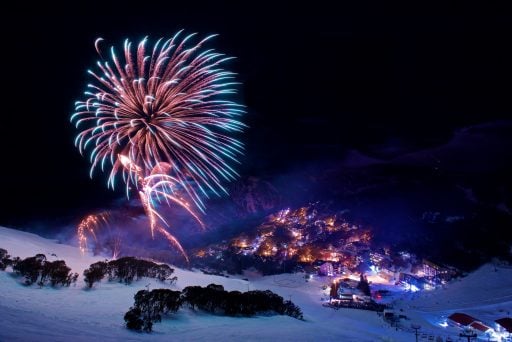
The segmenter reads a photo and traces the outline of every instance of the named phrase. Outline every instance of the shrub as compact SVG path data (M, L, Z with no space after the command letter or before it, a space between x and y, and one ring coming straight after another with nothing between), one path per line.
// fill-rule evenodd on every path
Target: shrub
M43 254L38 254L35 256L20 260L13 264L13 270L18 274L24 277L24 282L26 285L30 285L36 282L41 287L46 285L49 283L53 286L61 285L64 286L70 286L70 284L76 282L78 275L77 273L70 273L71 269L66 264L64 260L59 260L52 262L46 260L46 256Z
M180 291L174 291L166 289L157 289L150 291L144 290L138 291L134 297L135 301L134 306L125 314L124 319L128 329L139 331L143 330L150 333L154 322L161 322L161 314L166 314L170 312L177 312L182 303Z
M6 269L6 267L12 265L12 259L11 261L10 256L7 251L6 249L0 248L0 270L2 270L2 271Z
M107 262L102 261L91 264L88 269L84 270L83 274L84 276L84 280L89 288L92 288L93 284L102 280L105 276L107 272L108 265Z
M144 290L138 291L134 297L135 301L134 305L124 316L127 328L133 330L150 332L154 322L160 322L163 314L171 312L177 312L185 302L193 309L197 308L208 312L233 316L251 316L260 313L287 315L302 320L303 316L301 309L290 301L284 301L282 297L269 290L263 291L251 291L243 293L236 291L225 291L222 285L211 284L206 287L193 286L186 287L182 292L165 289L157 289L150 291Z
M135 308L130 308L130 310L125 314L124 319L126 323L127 328L131 330L141 331L144 324L143 320L141 318L141 311L139 308L133 307Z
M292 302L288 300L284 302L284 315L287 315L300 320L303 320L303 314L301 309L297 305Z
M132 257L124 257L119 259L106 262L98 262L90 265L89 269L84 271L84 276L88 287L91 288L93 284L100 281L108 274L109 281L117 280L128 285L134 281L132 280L138 280L144 277L154 278L164 282L168 280L172 285L177 279L177 277L172 277L174 269L165 264L157 264L153 262Z
M67 267L65 261L61 260L59 260L52 262L47 261L43 262L40 280L38 283L41 286L43 286L49 282L54 287L59 284L63 286L70 286L71 283L75 282L78 277L78 273L70 274L71 268Z
M177 281L177 277L171 277L174 272L174 269L169 266L165 264L153 264L149 270L148 275L149 277L158 279L159 280L163 282L167 280L169 280L171 284Z
M36 282L39 278L42 272L43 264L46 260L46 256L43 254L37 254L36 256L27 258L19 261L16 265L13 266L13 270L18 274L24 277L24 282L26 285L30 285Z

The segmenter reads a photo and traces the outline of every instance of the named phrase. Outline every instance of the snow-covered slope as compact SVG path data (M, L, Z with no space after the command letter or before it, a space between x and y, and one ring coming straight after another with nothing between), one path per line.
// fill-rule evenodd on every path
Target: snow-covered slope
M40 289L36 286L26 287L9 271L0 273L0 341L145 341L166 341L176 339L187 341L276 341L410 341L414 338L411 333L390 328L375 312L345 309L338 311L322 307L322 278L306 282L299 274L262 277L246 275L250 281L202 274L186 270L176 269L178 280L175 285L164 285L152 279L143 279L128 286L104 281L91 290L85 290L81 275L75 287L57 289L47 288ZM150 288L164 287L178 289L191 285L206 285L212 283L221 284L228 290L269 289L298 304L304 312L305 322L285 316L238 318L216 316L184 309L156 324L152 334L141 334L128 331L124 326L123 315L133 303L133 295L148 284ZM90 264L104 258L87 255L82 256L76 247L56 243L33 234L0 227L0 247L8 250L11 255L25 257L44 252L50 260L64 259L74 272L81 274ZM446 333L432 318L445 313L447 308L429 307L425 303L431 303L433 299L416 298L418 308L411 308L408 302L400 302L407 313L428 325L429 330L442 335ZM454 284L455 292L464 292L463 281L459 284ZM501 297L507 291L496 289ZM440 295L449 294L449 290L441 290ZM454 297L459 302L463 302L464 298ZM426 313L426 309L434 311Z
M85 290L82 276L74 287L57 289L47 288L25 287L9 272L0 272L0 341L108 341L123 340L130 341L149 340L154 341L174 339L189 340L257 340L262 341L279 340L335 340L352 341L407 340L411 336L386 327L376 313L355 310L335 311L321 306L321 284L316 282L306 282L299 276L256 277L249 281L209 275L179 269L175 269L179 280L175 286L165 285L153 280L142 280L127 286L122 284L103 282L92 290ZM133 303L133 295L149 283L151 288L160 287L183 288L189 285L206 285L212 283L222 284L227 290L270 289L287 298L291 297L304 311L306 322L283 316L240 318L223 317L183 310L155 325L152 335L133 333L124 328L123 315ZM64 259L74 272L80 273L92 263L103 258L80 254L78 248L60 244L33 234L0 227L0 247L8 250L11 255L25 257L44 252L50 259Z
M493 328L495 327L494 320L512 315L512 267L495 267L488 263L466 277L448 284L441 289L430 292L420 292L405 295L395 303L395 307L409 312L414 321L423 325L426 329L431 331L445 324L449 315L456 312L466 313ZM458 329L451 327L444 327L442 334L451 336L458 334ZM482 339L487 341L487 337Z

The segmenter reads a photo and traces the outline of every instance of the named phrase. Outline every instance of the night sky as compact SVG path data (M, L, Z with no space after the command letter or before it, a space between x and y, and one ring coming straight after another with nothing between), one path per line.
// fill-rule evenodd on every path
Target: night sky
M265 5L258 1L251 6L243 2L202 4L165 1L116 6L73 2L73 8L43 7L3 14L18 21L19 27L7 27L2 23L3 57L2 72L4 85L0 142L2 194L0 225L22 227L40 222L64 222L75 219L89 209L100 208L125 195L122 191L114 192L106 188L106 176L98 173L92 181L88 175L89 162L79 155L73 144L75 131L69 120L75 100L79 99L88 81L86 71L97 59L93 44L96 37L103 37L110 44L119 45L127 37L137 41L147 35L154 39L172 36L179 28L205 36L212 33L221 34L208 46L238 58L227 66L238 73L241 83L239 100L247 106L246 121L250 127L243 138L248 148L240 170L243 175L275 174L317 160L342 160L349 150L357 150L371 157L386 160L409 152L445 145L461 128L485 123L512 120L511 100L512 68L512 16L497 8L491 13L486 10L453 8L418 10L403 15L394 9L373 8L364 10L345 7L299 7L295 1L289 5ZM510 151L503 151L503 159L510 158Z

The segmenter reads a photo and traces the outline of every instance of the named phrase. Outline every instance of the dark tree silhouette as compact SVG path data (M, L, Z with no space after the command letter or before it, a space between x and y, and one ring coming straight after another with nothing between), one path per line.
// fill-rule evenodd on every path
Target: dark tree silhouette
M138 280L144 277L156 278L163 282L169 280L171 283L176 281L176 277L171 277L174 271L172 268L164 264L157 264L153 262L132 257L124 257L119 259L108 262L107 271L110 281L117 280L126 284L130 284L134 279Z
M124 316L127 328L133 330L151 332L153 323L161 321L162 314L175 313L185 303L193 309L197 308L212 313L233 316L252 316L259 313L287 315L302 320L303 316L301 309L290 301L284 301L282 297L269 290L263 291L251 291L243 293L236 291L225 291L222 285L211 284L206 287L194 286L186 287L182 292L165 289L156 289L151 291L143 290L136 292L134 305Z
M84 280L89 288L92 288L93 284L100 281L104 278L107 273L107 269L108 265L107 262L101 261L89 265L91 266L83 272L84 278Z
M13 270L18 274L24 277L24 282L26 285L30 285L36 282L41 287L49 284L54 287L58 285L66 286L70 286L70 284L76 282L78 275L77 273L70 273L71 269L66 264L64 260L59 260L52 262L46 260L46 256L43 254L38 254L35 256L20 260L13 264Z
M182 302L181 297L181 292L164 289L156 289L151 291L144 290L138 291L134 297L135 302L133 307L126 313L124 318L128 329L137 330L143 330L150 333L154 322L161 322L161 314L175 313L180 307Z
M125 314L124 319L126 323L127 328L131 330L141 331L144 324L144 322L141 318L141 311L138 307L133 307Z
M10 254L9 256L8 251L2 248L0 248L0 270L5 270L7 266L12 265L12 261L10 258Z
M30 285L36 282L39 278L42 272L43 264L46 260L46 256L42 254L38 254L33 257L29 257L19 261L13 266L13 270L18 274L24 277L24 282L26 285Z

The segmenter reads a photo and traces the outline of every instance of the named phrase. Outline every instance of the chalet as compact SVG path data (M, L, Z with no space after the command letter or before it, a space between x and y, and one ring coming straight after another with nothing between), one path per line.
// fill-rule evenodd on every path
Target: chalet
M473 317L463 313L454 313L449 316L448 317L448 323L450 323L455 326L463 328L465 327L469 327L471 323L479 321Z
M480 322L474 322L469 325L470 329L471 328L476 332L479 334L491 334L493 331L493 329Z
M475 318L469 315L462 313L454 313L448 317L448 322L452 325L462 328L469 328L476 332L479 335L488 335L493 333L493 329Z
M422 266L422 270L424 277L430 280L433 285L446 282L450 280L458 274L458 270L452 267L444 267L436 264L428 260L423 259Z
M333 276L334 274L334 269L332 263L328 262L326 262L319 266L318 273L321 276Z
M436 264L425 259L423 259L423 263L422 264L423 268L423 272L426 277L431 277L433 278L438 276L442 269L442 267Z
M413 275L406 273L400 273L399 276L399 282L407 287L412 288L410 289L416 288L417 290L421 289L425 289L428 285L428 284L423 278L419 278Z
M512 334L512 318L508 317L504 317L506 318L503 318L496 320L495 321L497 328L495 329L499 332L507 332L511 334Z

